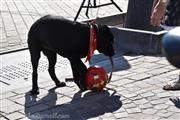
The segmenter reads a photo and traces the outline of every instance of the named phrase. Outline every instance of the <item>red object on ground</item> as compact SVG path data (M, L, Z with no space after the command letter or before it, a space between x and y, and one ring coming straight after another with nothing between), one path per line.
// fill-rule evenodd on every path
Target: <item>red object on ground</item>
M100 91L103 90L104 86L105 87L108 80L108 76L105 70L101 67L93 67L95 66L88 68L88 70L86 74L86 85L87 89L92 90Z

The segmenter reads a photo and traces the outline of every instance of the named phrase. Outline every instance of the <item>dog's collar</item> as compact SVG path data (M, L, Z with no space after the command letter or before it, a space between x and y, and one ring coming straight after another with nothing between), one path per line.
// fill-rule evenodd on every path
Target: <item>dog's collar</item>
M97 28L94 27L98 27L94 24L90 24L90 39L89 50L88 54L86 58L86 61L85 62L89 61L90 63L90 60L93 55L95 50L96 50L97 44L96 39L97 41L97 37L96 33L97 35L96 30Z

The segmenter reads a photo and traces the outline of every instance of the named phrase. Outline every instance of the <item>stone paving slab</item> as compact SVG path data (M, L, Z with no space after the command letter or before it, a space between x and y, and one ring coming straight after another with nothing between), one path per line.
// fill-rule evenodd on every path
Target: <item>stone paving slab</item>
M1 97L0 101L1 105L0 114L1 119L34 119L36 120L44 118L45 119L84 119L100 119L104 120L109 119L142 120L178 120L180 116L180 91L163 91L162 86L167 83L174 81L178 76L178 70L172 66L167 62L165 57L156 56L130 55L114 56L115 63L119 60L118 64L130 66L125 69L116 69L113 73L112 81L107 85L108 88L101 92L95 92L87 91L81 93L76 85L72 82L67 82L67 86L62 88L54 88L54 84L47 75L47 69L40 73L44 77L40 77L40 93L37 97L33 96L30 96L28 92L31 88L31 84L27 84L19 81L20 82L16 82L22 86L15 88L16 84L13 86L9 86L12 88L8 90L8 86L6 86L7 90L1 88ZM103 57L101 62L98 58L98 63L107 63ZM72 74L68 74L61 77L61 78L70 77ZM158 72L159 70L158 64L163 72ZM15 67L18 62L12 62ZM31 82L31 78L27 78L27 81ZM58 65L62 62L60 58L60 62L56 65ZM157 69L157 74L154 74L155 72ZM66 64L70 64L69 63L65 61ZM146 69L143 73L144 67ZM148 72L153 70L154 72ZM10 65L10 62L7 64Z
M27 48L27 34L29 29L34 22L41 17L45 15L50 14L64 17L71 20L75 20L74 19L80 6L82 2L82 0L1 0L0 5L1 3L0 13L1 11L0 18L0 52L1 54L7 52L14 51ZM94 8L89 10L89 18L96 18L96 16L101 18L118 14L120 14L120 12L115 6L111 5L102 7L98 8ZM125 12L126 12L127 8L128 0L114 0L121 9ZM86 9L83 8L77 20L82 21L87 20L87 18L85 14ZM110 1L111 0L97 0L97 5L100 4L104 4Z
M4 91L0 91L0 92L7 91L14 89L17 89L16 92L10 94L20 94L24 92L26 90L24 89L19 89L22 88L24 84L25 85L27 86L31 84L31 80L30 82L31 77L32 69L30 61L30 55L28 50L24 50L24 51L17 52L3 55L1 55L1 66L0 70L1 74L0 78L1 80L1 89ZM63 81L65 77L71 76L71 71L69 61L65 58L58 56L56 67L56 73L57 73L60 80ZM55 84L51 81L48 81L50 78L48 71L47 72L48 66L48 61L46 57L42 54L39 63L38 71L39 75L39 82L43 82L47 81L48 83L49 84L44 86L45 87L47 87ZM6 97L7 96L8 98L8 95L4 96ZM44 87L42 86L44 85L40 86L40 87Z
M134 55L126 55L118 54L114 56L115 70L111 82L107 85L108 89L100 92L94 92L88 91L81 93L76 85L72 82L67 82L67 86L62 88L54 88L54 84L48 75L47 68L48 64L46 58L42 55L38 71L39 77L40 94L37 96L30 96L28 91L31 89L31 74L32 70L29 56L29 52L27 50L9 54L1 55L0 82L0 120L25 120L29 119L33 120L48 119L61 119L84 120L89 119L96 120L111 120L115 119L128 120L178 120L180 117L180 91L164 91L161 87L165 84L174 81L178 76L179 71L168 63L165 57L158 55L154 56ZM0 29L0 46L1 44L0 52L3 52L25 48L27 47L26 42L28 29L29 29L33 22L42 16L48 14L60 15L73 20L76 14L82 0L12 0L1 0ZM64 73L62 74L57 74L59 79L63 81L66 78L72 77L72 75L69 63L65 58L59 57L56 66L56 73ZM90 18L96 17L97 10L99 18L104 16L117 14L120 12L113 6L109 6L98 9L94 9L90 11ZM101 55L95 55L91 64L92 65L97 64L102 66L109 72L111 68L110 65L109 60ZM126 12L128 0L114 0ZM79 17L78 21L86 19L84 8ZM109 0L100 0L100 2L106 2Z

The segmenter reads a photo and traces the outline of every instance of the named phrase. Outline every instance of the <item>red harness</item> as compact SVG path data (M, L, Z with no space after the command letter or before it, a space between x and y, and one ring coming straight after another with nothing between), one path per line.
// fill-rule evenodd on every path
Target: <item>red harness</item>
M92 56L93 56L94 52L95 51L97 46L96 39L96 30L91 23L90 28L90 38L89 51L86 59L85 62L89 61L89 63Z
M100 91L104 89L103 88L107 85L106 84L110 82L112 76L113 68L114 64L113 66L113 61L111 57L110 56L110 61L112 66L112 70L109 76L109 77L108 79L108 75L104 69L104 68L99 66L99 67L96 66L88 68L87 70L86 77L86 85L87 89L92 90L96 90ZM93 25L95 21L92 21L90 24L90 38L89 51L86 59L85 62L90 62L91 57L93 56L94 52L96 49L97 45L96 30Z

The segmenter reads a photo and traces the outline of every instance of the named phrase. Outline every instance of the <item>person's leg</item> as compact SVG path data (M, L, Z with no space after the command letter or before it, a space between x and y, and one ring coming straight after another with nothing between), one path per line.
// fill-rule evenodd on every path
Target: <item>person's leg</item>
M171 30L163 36L162 43L163 49L167 59L168 60L170 64L179 69L180 69L180 34L179 36L180 27L177 27ZM180 90L180 74L179 72L179 76L178 80L173 83L165 85L163 88L165 90Z

